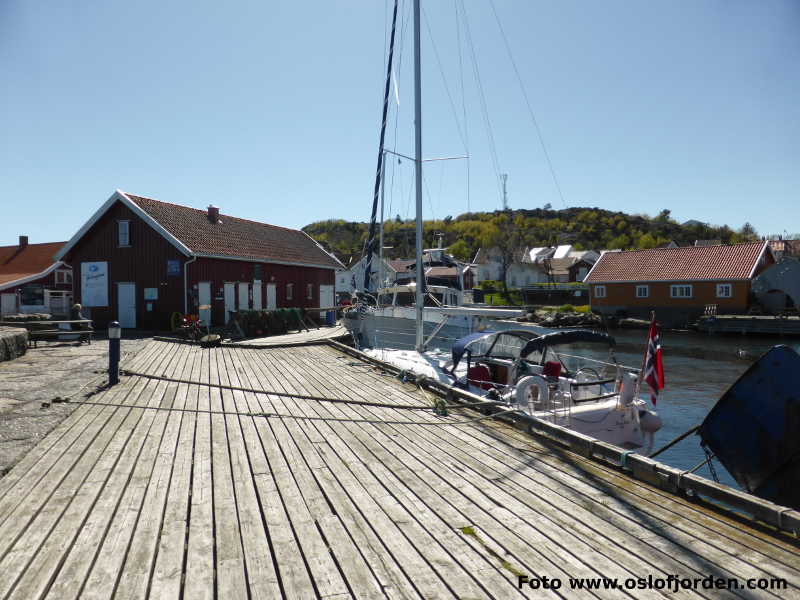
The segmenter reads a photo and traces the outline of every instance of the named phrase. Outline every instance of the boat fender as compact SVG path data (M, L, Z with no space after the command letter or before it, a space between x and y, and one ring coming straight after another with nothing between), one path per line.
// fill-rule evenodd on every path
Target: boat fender
M536 402L541 403L547 401L549 395L549 391L547 383L543 377L539 376L524 376L517 384L515 390L515 403L522 405L528 405L530 400L529 393L532 387L536 387L538 391Z
M643 432L650 433L656 433L662 426L662 420L658 414L653 411L648 410L639 412L640 422L640 426Z
M634 399L636 376L623 370L620 389L619 393L620 399L623 405L629 405Z

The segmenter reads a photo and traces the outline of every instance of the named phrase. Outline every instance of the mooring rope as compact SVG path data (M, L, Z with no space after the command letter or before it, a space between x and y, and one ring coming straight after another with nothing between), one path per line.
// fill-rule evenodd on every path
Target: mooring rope
M433 407L416 404L397 404L365 401L342 398L333 398L321 396L285 392L220 384L167 377L128 370L122 370L121 375L134 376L175 383L181 383L237 391L260 394L265 394L283 397L324 402L338 403L380 408L388 408L406 410L429 410Z
M204 409L199 409L153 406L132 405L128 404L85 401L66 401L71 404L161 411L230 416L240 416L255 418L269 418L292 419L307 421L340 422L372 424L377 425L420 425L427 426L436 425L440 426L449 425L466 425L489 419L493 419L505 414L518 411L516 409L508 409L492 414L459 421L442 422L438 421L404 421L377 419L358 419L339 417L317 417L302 415L294 415L271 412L244 412Z

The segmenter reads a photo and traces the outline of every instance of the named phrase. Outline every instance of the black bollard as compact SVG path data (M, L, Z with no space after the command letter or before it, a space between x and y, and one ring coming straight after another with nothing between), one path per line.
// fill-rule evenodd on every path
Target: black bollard
M109 364L108 373L110 386L116 385L119 381L120 342L121 330L119 323L116 321L111 321L108 327L109 349Z

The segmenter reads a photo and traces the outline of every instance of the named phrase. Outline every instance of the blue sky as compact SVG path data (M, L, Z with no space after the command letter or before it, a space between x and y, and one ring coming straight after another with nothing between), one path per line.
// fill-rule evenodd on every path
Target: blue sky
M76 0L56 2L1 1L0 10L0 244L14 244L21 233L35 242L67 240L115 189L200 208L214 202L225 213L294 228L322 219L368 220L377 150L390 2L383 0L253 2ZM800 3L796 0L691 0L660 2L489 0L436 0L423 2L423 142L425 157L470 154L470 159L426 165L425 218L501 207L497 173L508 173L508 204L514 208L589 206L654 215L667 207L679 221L694 219L738 227L749 220L761 234L800 232ZM401 1L401 21L406 23L396 67L398 105L393 98L386 147L413 153L410 0ZM390 162L387 214L413 217L413 165ZM563 193L558 194L492 7L496 10ZM468 25L490 126L486 126L466 32ZM487 130L494 140L494 161Z

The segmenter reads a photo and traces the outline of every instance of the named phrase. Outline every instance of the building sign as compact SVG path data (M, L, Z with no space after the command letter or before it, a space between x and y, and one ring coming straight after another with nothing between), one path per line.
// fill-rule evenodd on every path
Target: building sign
M82 305L88 307L108 307L108 263L104 261L102 262L85 262L81 263L81 297Z
M158 300L158 288L144 288L144 300Z
M181 276L181 265L179 260L169 259L167 262L167 276Z

